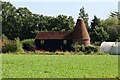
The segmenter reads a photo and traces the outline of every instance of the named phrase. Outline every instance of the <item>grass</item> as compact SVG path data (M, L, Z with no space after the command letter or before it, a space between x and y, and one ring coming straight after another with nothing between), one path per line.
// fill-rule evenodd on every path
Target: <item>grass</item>
M24 54L2 54L2 77L5 78L113 78L118 77L118 56L116 55L42 55Z

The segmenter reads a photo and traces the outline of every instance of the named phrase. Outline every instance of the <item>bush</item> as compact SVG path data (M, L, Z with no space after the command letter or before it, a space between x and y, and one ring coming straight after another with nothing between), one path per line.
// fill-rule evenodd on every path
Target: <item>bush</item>
M11 42L3 46L2 47L2 51L3 53L10 52L16 52L17 50L17 48L15 42L11 41Z
M19 38L15 38L16 48L17 46L17 52L24 52L22 43L21 42Z
M86 54L97 52L98 52L99 47L97 46L90 46L78 45L78 44L72 47L76 50L74 51L80 52L84 52Z
M77 43L76 42L73 46L73 47L75 51L76 52L80 52L80 51L84 52L85 50L85 46L84 45L80 45Z
M4 35L2 35L2 51L3 53L12 52L24 52L23 48L22 47L22 43L21 43L19 38L15 38L15 40L14 41L10 40Z
M3 33L2 36L2 42L1 40L2 46L3 46L10 43L10 41L7 37L7 35L6 37Z
M36 40L32 39L25 39L21 41L23 45L24 44L34 45L35 42L34 41Z
M16 52L17 51L17 47L16 46L15 41L13 41L9 40L3 33L2 38L2 42L1 40L2 46L2 51L3 53L10 52Z
M98 52L98 47L96 46L88 46L86 47L85 48L85 52L87 53Z
M34 39L26 39L22 41L23 49L27 50L28 51L35 51L36 49L36 45L35 47L34 42L35 44Z

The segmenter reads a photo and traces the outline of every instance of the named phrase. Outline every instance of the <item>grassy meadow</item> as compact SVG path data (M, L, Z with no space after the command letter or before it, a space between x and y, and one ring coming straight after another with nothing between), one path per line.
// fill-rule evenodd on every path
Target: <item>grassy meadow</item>
M2 78L113 78L118 77L118 56L116 55L44 55L26 54L1 54L2 56Z

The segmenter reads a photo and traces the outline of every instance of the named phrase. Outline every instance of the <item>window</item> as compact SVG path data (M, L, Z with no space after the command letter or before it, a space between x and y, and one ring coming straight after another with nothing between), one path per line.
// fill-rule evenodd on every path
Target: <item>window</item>
M67 44L67 40L63 40L63 43L66 44Z
M40 43L43 44L44 44L44 40L40 40Z

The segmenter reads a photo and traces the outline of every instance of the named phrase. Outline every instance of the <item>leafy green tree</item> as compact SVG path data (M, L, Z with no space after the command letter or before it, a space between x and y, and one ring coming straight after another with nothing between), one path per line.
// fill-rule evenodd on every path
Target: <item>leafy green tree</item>
M44 23L45 21L44 28L45 29L47 29L47 31L69 31L73 30L74 25L74 21L72 17L71 16L61 15L56 16L58 17L44 16L45 20Z
M68 31L73 30L74 24L73 18L70 16L68 17L64 15L58 15L56 18L56 23L55 21L56 25L57 29L58 27L58 31Z
M32 29L32 25L35 24L33 18L32 13L26 8L18 8L16 11L17 16L18 14L17 19L17 23L15 24L19 24L16 26L19 26L18 30L20 31L18 32L19 34L20 39L25 39L34 37L32 35L32 31L31 33Z
M2 21L3 25L2 29L4 34L9 38L7 39L14 39L18 37L21 39L19 40L34 38L36 33L36 32L43 31L69 31L73 29L74 25L74 21L72 17L70 16L63 15L59 15L56 17L49 16L45 16L37 14L34 14L25 7L23 8L21 7L17 9L9 2L2 2Z
M101 41L99 42L105 41L109 38L109 34L105 31L103 27L99 27L97 25L94 30L93 28L93 32L91 32L90 37L91 35L91 40L92 42Z
M84 7L83 6L80 10L78 19L79 18L82 18L85 22L87 29L88 27L88 23L89 17L87 12L86 14Z
M117 25L118 25L118 18L116 17L111 17L104 20L101 20L101 26L105 27L108 26L106 27L111 27Z
M108 41L116 41L120 36L120 25L115 25L117 26L109 27L107 31L107 32L109 35Z
M98 19L95 15L94 18L91 23L91 30L92 32L94 28L95 29L96 26L100 27L100 19Z
M15 29L14 25L15 26L16 19L15 21L16 17L15 9L16 11L16 9L11 3L7 2L2 2L2 31L8 38L13 39L14 38L12 34L14 33L13 30ZM14 36L16 36L16 31L15 33Z

